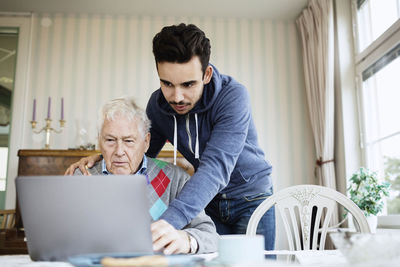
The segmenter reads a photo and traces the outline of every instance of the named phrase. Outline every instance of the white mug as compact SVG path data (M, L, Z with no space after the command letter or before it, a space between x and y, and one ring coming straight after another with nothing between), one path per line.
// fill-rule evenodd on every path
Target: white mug
M256 262L260 262L264 260L264 235L257 235L253 236L243 235L235 234L237 235L221 235L218 244L218 256L217 261L226 264L245 263Z

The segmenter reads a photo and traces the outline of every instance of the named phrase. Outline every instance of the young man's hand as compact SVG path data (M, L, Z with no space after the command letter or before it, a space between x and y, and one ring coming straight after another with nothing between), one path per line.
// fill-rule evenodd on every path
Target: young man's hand
M182 230L176 230L174 227L164 220L160 220L151 224L151 229L153 245L153 251L163 251L163 253L167 255L174 254L185 253L189 253L190 251L189 234Z
M100 155L94 155L87 157L83 158L69 166L64 175L73 175L76 168L79 168L83 175L90 175L90 174L87 170L87 168L89 168L93 167L94 164L101 159Z

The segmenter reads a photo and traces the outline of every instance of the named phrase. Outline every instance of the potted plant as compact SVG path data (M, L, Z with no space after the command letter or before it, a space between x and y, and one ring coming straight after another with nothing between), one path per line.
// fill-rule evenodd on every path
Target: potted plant
M350 195L350 199L363 211L366 217L372 232L375 232L377 225L377 214L382 211L384 203L382 198L385 196L389 196L389 191L390 183L386 182L380 182L377 177L377 173L362 167L358 171L354 173L350 179L349 183L348 191Z

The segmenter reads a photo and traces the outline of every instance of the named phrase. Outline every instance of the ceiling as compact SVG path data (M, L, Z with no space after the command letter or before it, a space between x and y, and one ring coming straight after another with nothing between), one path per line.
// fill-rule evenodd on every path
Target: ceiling
M307 4L308 0L209 0L0 0L0 12L31 12L40 13L47 12L52 13L56 12L65 13L85 13L108 14L156 15L163 16L188 16L230 18L251 18L281 20L290 20L296 18Z

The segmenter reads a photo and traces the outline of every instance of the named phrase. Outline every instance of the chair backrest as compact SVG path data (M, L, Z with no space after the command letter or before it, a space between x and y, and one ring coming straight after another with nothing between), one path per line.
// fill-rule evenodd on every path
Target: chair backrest
M259 221L266 211L275 205L275 209L280 213L288 240L290 250L323 250L325 245L326 236L329 229L328 227L337 203L343 206L348 212L352 214L358 231L365 233L371 233L366 219L363 213L353 201L341 193L326 187L314 185L297 185L282 190L274 194L259 205L252 215L249 221L246 234L249 235L255 235Z
M15 222L15 210L0 210L0 222L1 222L0 226L0 230L3 230L10 229L14 228Z

